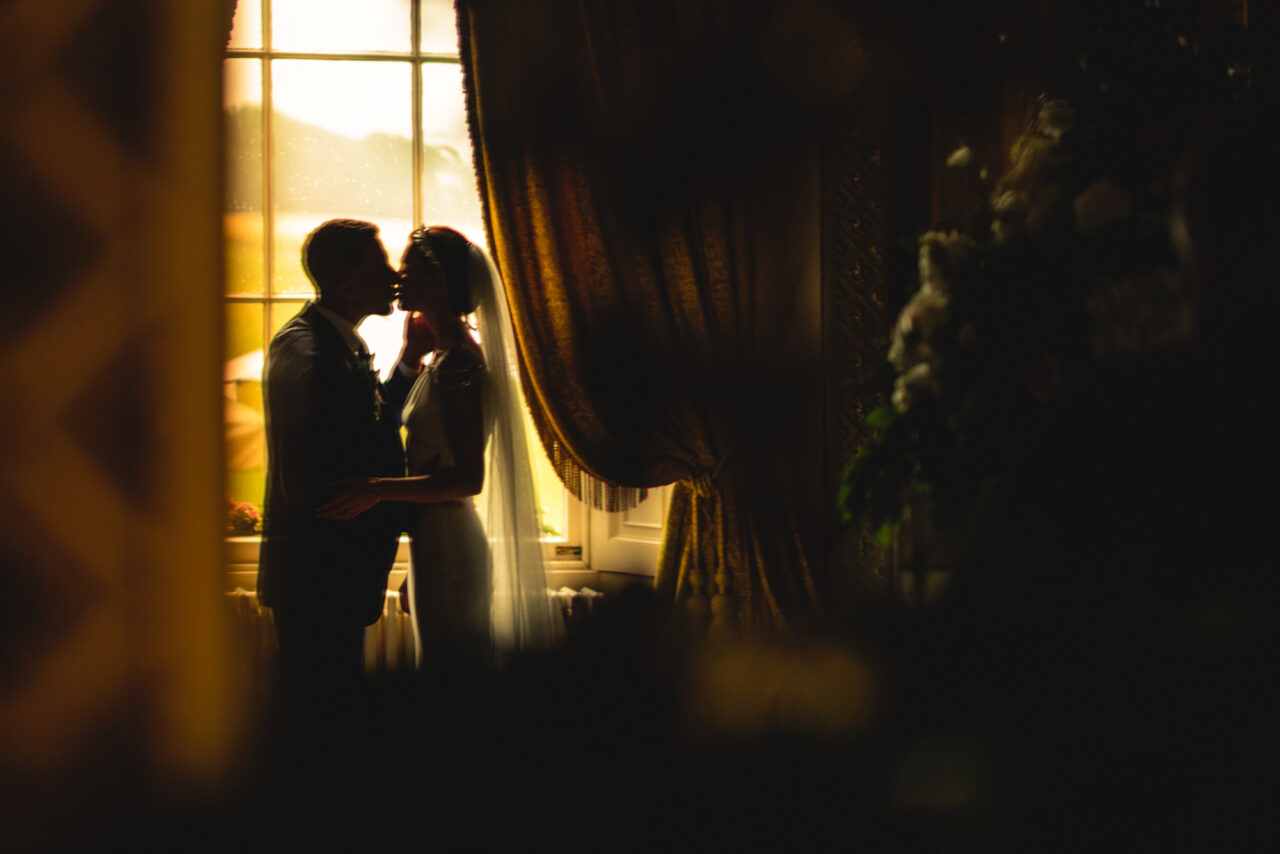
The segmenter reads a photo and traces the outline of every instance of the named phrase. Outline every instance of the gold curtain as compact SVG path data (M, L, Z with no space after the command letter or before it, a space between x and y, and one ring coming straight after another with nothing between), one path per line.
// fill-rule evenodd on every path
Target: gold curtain
M794 100L770 37L785 20L781 3L626 0L607 3L465 0L457 3L469 114L490 242L508 287L528 398L545 445L561 472L584 471L610 484L641 488L676 482L656 582L660 595L712 630L772 631L817 617L818 596L812 560L817 539L805 489L818 384L817 336L803 334L817 288L816 229L790 214L816 195L809 113Z

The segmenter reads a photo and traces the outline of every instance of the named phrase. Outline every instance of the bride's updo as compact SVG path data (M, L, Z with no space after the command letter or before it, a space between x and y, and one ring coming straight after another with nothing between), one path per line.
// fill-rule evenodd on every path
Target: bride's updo
M420 226L411 233L411 243L422 261L432 270L443 272L447 283L450 310L459 315L471 314L476 310L478 298L471 286L468 261L470 250L470 243L467 238L455 230L445 226Z

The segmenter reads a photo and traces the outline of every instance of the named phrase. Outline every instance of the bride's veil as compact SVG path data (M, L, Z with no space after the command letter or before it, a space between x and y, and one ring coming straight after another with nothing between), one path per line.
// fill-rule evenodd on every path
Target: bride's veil
M487 422L492 425L488 446L486 479L481 509L492 554L493 582L492 618L495 645L500 655L513 650L551 647L559 638L563 627L548 592L534 483L526 436L523 399L511 321L502 280L490 257L472 242L468 259L468 279L477 301L478 333L487 368L484 402Z

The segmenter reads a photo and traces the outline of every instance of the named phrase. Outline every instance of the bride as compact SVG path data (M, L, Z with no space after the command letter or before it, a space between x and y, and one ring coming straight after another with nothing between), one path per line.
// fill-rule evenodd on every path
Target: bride
M384 501L406 502L410 509L411 565L408 584L419 662L452 661L481 665L493 661L495 652L550 645L558 636L558 624L547 591L510 320L501 279L485 252L451 227L435 226L415 228L401 259L399 305L408 313L405 336L434 339L434 357L418 376L403 410L408 477L367 478L343 484L341 492L317 511L327 518L349 519ZM476 336L466 321L473 312L479 321Z

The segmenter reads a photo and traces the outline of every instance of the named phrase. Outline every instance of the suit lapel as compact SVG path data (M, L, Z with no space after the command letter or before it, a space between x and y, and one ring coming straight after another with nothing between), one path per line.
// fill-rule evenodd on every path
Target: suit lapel
M309 303L303 314L305 318L314 328L318 345L333 358L342 381L350 385L353 394L367 399L368 410L373 420L381 421L384 401L380 384L375 376L371 378L365 366L361 365L359 357L352 351L346 338L323 313L318 310L314 303Z
M326 353L336 355L353 367L357 366L356 358L348 346L346 340L330 320L323 315L317 308L314 303L309 303L302 314L303 319L315 330L316 338Z

